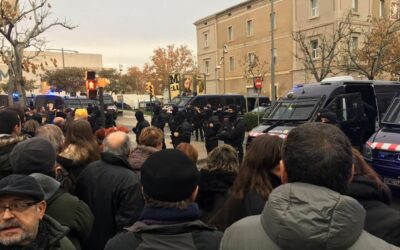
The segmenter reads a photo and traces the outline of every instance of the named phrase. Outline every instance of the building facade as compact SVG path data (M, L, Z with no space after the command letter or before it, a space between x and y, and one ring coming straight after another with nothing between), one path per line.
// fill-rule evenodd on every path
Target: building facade
M201 19L195 22L197 37L197 46L198 62L200 73L205 73L207 77L207 93L238 93L248 95L255 94L252 79L245 74L246 65L256 56L259 60L257 72L264 75L263 87L260 94L270 96L271 92L271 53L274 53L275 67L275 84L277 97L284 95L294 84L312 82L316 80L305 68L295 55L299 47L293 39L294 32L303 31L307 33L310 45L318 47L318 40L312 39L316 34L321 33L331 32L337 24L347 13L351 12L353 21L359 25L368 25L367 18L373 16L385 16L389 15L399 17L399 9L398 0L274 0L274 7L275 17L270 19L271 5L271 0L248 0L240 3L227 9ZM271 47L271 19L274 24L274 51ZM318 50L315 50L315 56L318 57Z
M50 70L61 69L65 67L82 67L92 69L99 69L103 67L102 56L101 54L90 54L74 52L73 53L64 51L56 52L45 51L41 53L32 60L33 63L37 65L44 65L44 70ZM34 89L31 94L45 93L49 90L49 86L44 82L41 81L40 75L45 72L39 67L35 74L31 72L24 72L24 76L26 80L34 82ZM0 84L7 84L9 78L8 69L7 65L1 62L0 65ZM34 52L25 51L26 55L29 56L33 55Z

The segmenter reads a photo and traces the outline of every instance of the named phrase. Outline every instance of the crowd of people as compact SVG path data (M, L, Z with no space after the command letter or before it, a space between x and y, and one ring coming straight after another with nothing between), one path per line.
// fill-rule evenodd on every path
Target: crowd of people
M156 107L149 123L141 110L135 113L137 121L133 131L136 135L136 143L130 141L129 129L117 126L113 118L104 127L96 121L96 110L78 109L69 113L57 112L51 117L43 117L32 111L24 112L15 107L0 109L0 249L100 250L151 249L383 249L397 249L400 244L400 212L391 206L391 191L352 145L342 131L334 125L321 122L303 124L291 130L286 139L266 134L256 137L243 153L244 125L236 107L231 106L224 112L207 106L202 109L174 110L168 121L163 118L160 106ZM205 140L208 156L204 167L197 166L198 152L189 141L192 136ZM174 148L167 149L163 131L167 122L171 130L170 138ZM223 140L226 144L218 145L218 140Z

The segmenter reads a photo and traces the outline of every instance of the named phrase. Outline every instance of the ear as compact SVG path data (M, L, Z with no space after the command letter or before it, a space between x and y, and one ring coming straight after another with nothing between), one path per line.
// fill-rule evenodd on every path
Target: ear
M45 201L42 201L37 204L37 208L39 219L42 219L45 214L46 208L47 206Z
M281 182L284 184L288 183L288 178L287 174L286 167L283 160L280 160L280 165L278 166L280 166Z
M199 187L198 185L197 185L191 196L191 200L194 201L195 201L198 193Z

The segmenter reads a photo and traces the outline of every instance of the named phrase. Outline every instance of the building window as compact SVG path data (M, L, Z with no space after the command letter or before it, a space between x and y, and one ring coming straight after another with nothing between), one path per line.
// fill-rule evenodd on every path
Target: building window
M234 57L229 57L229 69L231 72L235 70L235 62Z
M207 59L205 62L204 60L205 66L205 73L208 74L209 74L209 62Z
M276 48L274 48L273 53L273 59L275 64L277 64L278 54L278 52Z
M209 45L208 37L208 33L204 33L204 47L208 47Z
M311 2L311 16L313 17L317 17L319 14L319 0L310 0Z
M251 52L249 53L248 54L248 59L249 67L253 67L255 62L255 57L256 59L255 53Z
M234 27L230 26L228 28L228 41L232 41L233 39L233 28Z
M318 54L318 41L316 38L315 40L311 40L311 55L312 59L317 59L319 55Z
M385 13L384 12L385 1L384 0L380 0L379 5L379 16L382 17L383 17Z
M350 44L351 48L352 53L353 52L357 50L358 48L358 37L356 36L352 36L351 39L351 46Z
M352 0L352 11L354 12L358 12L358 0Z
M247 36L252 36L253 34L253 20L248 20L247 23Z

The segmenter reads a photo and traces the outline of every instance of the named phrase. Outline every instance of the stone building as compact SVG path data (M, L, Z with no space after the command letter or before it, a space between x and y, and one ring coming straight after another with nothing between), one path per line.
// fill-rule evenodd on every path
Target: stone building
M246 65L256 55L261 63L266 63L262 69L257 71L265 73L263 87L261 94L270 96L271 90L271 20L270 16L271 10L271 0L248 0L216 13L203 18L195 22L197 37L197 50L199 70L207 75L207 93L239 93L249 95L254 94L252 79L244 76ZM352 12L352 19L359 25L367 25L366 19L371 16L384 16L399 17L399 9L398 0L274 0L274 7L275 14L274 23L274 56L276 64L275 71L275 82L277 97L281 96L291 89L294 84L311 82L315 81L311 75L294 55L298 49L293 39L293 33L297 31L305 31L308 35L310 46L318 47L318 40L313 40L313 36L321 32L326 32L332 29L337 22L341 20L346 13ZM358 44L357 34L354 34L354 42ZM315 57L318 58L318 49L315 49Z

